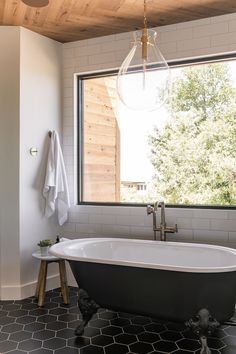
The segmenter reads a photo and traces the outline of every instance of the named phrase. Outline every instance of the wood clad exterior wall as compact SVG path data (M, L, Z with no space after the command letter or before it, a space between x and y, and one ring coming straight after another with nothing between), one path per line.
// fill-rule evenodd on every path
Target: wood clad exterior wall
M114 108L116 99L115 78L109 77L107 78L95 78L84 81L84 163L83 168L84 172L83 191L83 200L97 202L120 202L120 135L118 123Z

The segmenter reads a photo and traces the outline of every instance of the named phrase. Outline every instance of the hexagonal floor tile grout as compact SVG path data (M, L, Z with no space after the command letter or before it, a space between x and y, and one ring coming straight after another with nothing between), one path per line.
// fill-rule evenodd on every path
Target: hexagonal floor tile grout
M33 297L18 301L0 301L0 354L27 354L151 354L159 353L168 354L199 354L200 344L198 338L189 330L181 324L161 321L149 317L103 309L99 309L97 314L91 319L84 332L84 336L78 337L74 336L74 330L82 318L77 307L77 288L70 288L70 294L71 304L67 306L62 303L60 289L49 290L46 295L44 308L38 308L36 299ZM213 354L235 354L236 342L236 328L225 324L213 334L208 341Z

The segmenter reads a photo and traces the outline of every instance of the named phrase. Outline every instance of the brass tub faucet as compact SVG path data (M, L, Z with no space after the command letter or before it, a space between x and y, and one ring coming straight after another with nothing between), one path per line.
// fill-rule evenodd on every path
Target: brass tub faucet
M164 201L160 201L162 202L155 202L153 206L149 204L147 206L147 215L153 214L153 226L154 236L154 240L157 240L157 233L159 230L160 234L160 240L162 241L166 241L166 234L169 233L176 233L178 232L178 228L176 223L174 227L170 227L166 225L165 214L165 205ZM159 226L157 226L156 216L159 208L161 212L161 221Z

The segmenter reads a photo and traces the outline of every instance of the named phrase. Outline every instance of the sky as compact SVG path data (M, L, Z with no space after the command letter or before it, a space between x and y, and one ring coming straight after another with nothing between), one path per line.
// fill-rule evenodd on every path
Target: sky
M133 181L146 182L151 181L152 177L155 173L154 169L150 161L149 155L150 153L150 148L148 144L148 136L152 133L155 126L159 129L163 128L168 117L168 113L164 105L159 109L152 111L135 111L127 107L119 100L118 100L116 109L119 117L120 138L121 156L121 181ZM176 69L174 74L175 78L181 70ZM134 97L136 94L135 88L133 89ZM137 85L134 80L133 86ZM172 71L172 77L173 75L173 69Z
M119 100L117 104L116 110L119 116L119 120L121 152L121 181L132 181L147 182L151 180L155 172L149 158L150 148L147 139L148 135L153 131L153 127L156 126L160 129L163 128L168 117L168 113L164 106L157 110L151 112L139 111L135 111L128 108ZM232 78L236 85L236 61L233 60L228 62L231 72ZM181 75L181 68L176 68L171 70L172 80ZM134 94L135 96L135 90L133 90Z

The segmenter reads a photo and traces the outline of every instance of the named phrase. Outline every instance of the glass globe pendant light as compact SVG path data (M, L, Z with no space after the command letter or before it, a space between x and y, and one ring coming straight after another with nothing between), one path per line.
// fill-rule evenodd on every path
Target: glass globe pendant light
M142 31L136 31L134 34L134 43L132 48L119 69L117 80L117 90L120 100L129 108L135 110L145 110L152 111L161 107L168 97L170 82L170 72L169 67L158 47L157 48L156 39L157 34L154 30L150 30L147 28L146 7L146 0L144 0L144 23Z

